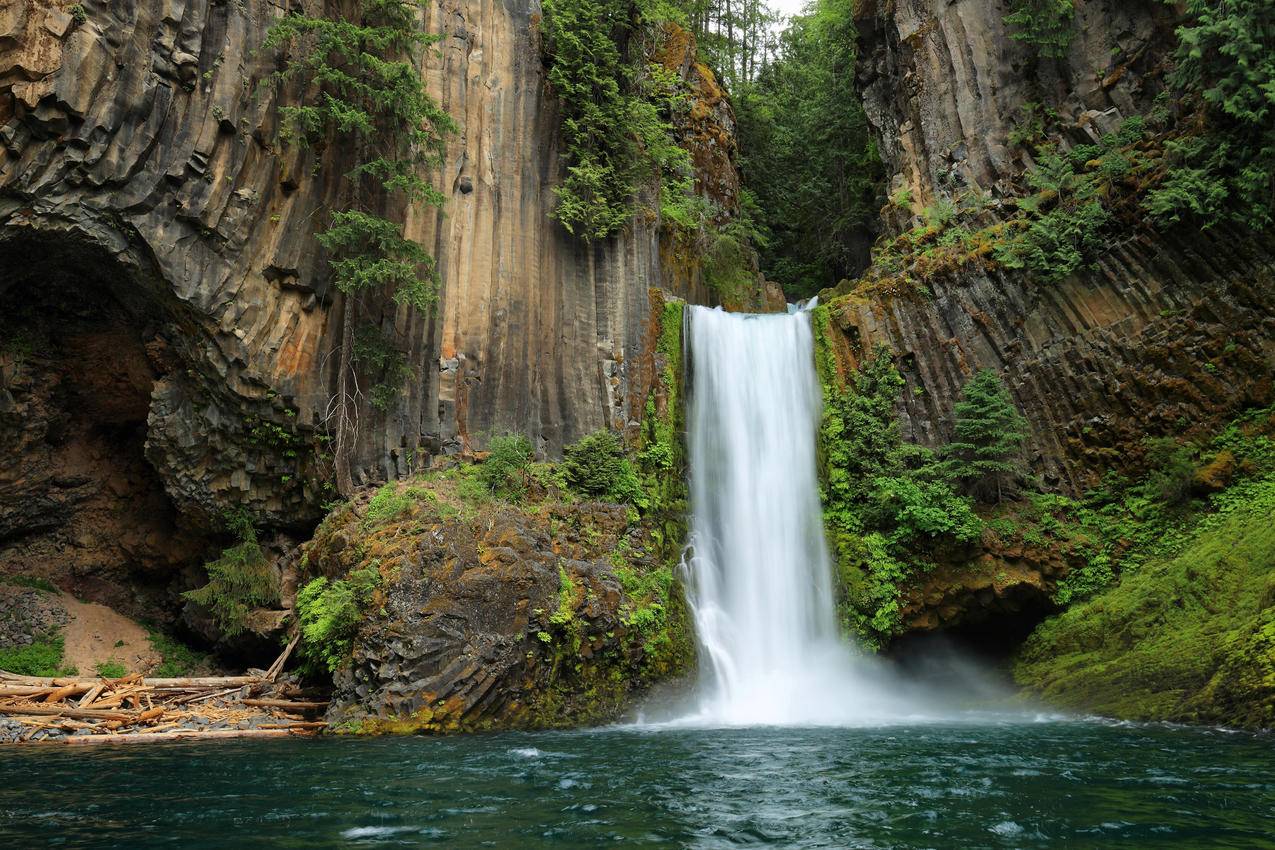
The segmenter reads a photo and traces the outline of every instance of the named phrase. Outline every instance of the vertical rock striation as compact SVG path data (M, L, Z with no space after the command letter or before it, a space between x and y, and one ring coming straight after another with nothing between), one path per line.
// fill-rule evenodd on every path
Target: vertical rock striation
M228 505L243 503L274 524L306 524L324 503L322 434L332 392L340 313L314 233L339 197L349 152L338 138L309 150L279 146L276 94L262 83L273 70L273 57L255 50L283 8L265 0L91 0L74 6L61 0L0 0L0 307L26 302L50 275L60 281L91 255L101 272L85 297L124 306L140 343L165 349L168 361L151 394L146 452L179 510L209 521ZM430 315L393 307L373 318L405 340L415 377L388 411L362 406L355 463L362 480L400 476L430 453L481 447L490 436L508 431L528 434L546 456L595 428L623 426L641 417L630 405L645 392L629 386L629 364L640 358L653 285L699 301L710 297L693 275L665 272L658 221L639 215L625 235L590 245L574 239L548 218L560 176L557 106L540 67L535 0L445 0L427 5L426 25L444 38L424 60L430 90L459 123L438 182L448 199L446 209L413 212L407 230L433 250L441 273L440 303ZM724 103L698 118L708 148L731 136L729 124L714 133L708 125L731 118ZM712 178L732 193L737 185L726 149L727 175ZM684 74L703 68L687 60Z
M850 364L878 343L893 349L908 383L901 410L913 439L933 446L949 437L952 405L966 378L979 367L1001 370L1030 423L1032 464L1049 485L1075 493L1110 468L1137 468L1145 435L1208 433L1240 407L1271 402L1275 377L1275 242L1269 234L1219 228L1201 233L1181 227L1167 234L1133 229L1113 239L1096 263L1053 285L1033 280L1023 272L969 268L926 280L927 292L890 293L881 288L842 298L834 306L842 353ZM883 212L888 236L910 227L920 209L978 191L993 198L989 215L996 215L996 199L1010 195L1032 162L1028 151L1009 142L1014 129L1045 107L1057 113L1051 128L1063 146L1094 141L1150 108L1174 42L1172 8L1151 1L1077 3L1073 42L1062 59L1039 58L1031 46L1012 39L1002 5L942 0L901 0L860 5L860 76L867 114L877 134L892 192L910 199L910 209L889 205Z

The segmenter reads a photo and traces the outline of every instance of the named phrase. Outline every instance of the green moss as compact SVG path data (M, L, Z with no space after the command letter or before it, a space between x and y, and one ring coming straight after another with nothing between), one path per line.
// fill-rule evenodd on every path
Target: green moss
M58 634L48 634L26 646L9 648L0 648L0 670L21 675L45 677L75 675L76 670L62 667L64 644L63 638Z
M395 482L389 482L380 488L370 501L365 511L362 525L365 530L395 519L409 512L413 504L413 498L409 493L401 491Z
M685 318L685 302L666 300L661 308L660 329L656 352L663 365L645 403L641 434L642 444L637 460L648 513L659 514L685 510L685 451L681 436L684 417L682 406L682 386L683 331Z
M1223 723L1244 726L1275 725L1275 578L1275 475L1242 484L1218 505L1218 510L1193 526L1179 554L1153 558L1112 588L1042 624L1024 646L1013 668L1016 681L1051 704L1097 711L1122 717Z

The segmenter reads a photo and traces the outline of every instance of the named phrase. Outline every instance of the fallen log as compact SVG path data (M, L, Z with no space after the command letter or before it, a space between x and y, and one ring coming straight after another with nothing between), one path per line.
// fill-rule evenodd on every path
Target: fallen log
M5 697L24 697L39 698L55 691L56 689L52 687L38 686L0 686L0 698Z
M131 719L128 713L57 706L17 706L7 705L0 708L0 714L19 715L46 716L56 717L63 716L78 719L89 719L113 721L123 721Z
M42 699L47 703L54 703L59 702L71 696L86 692L92 688L88 685L81 685L77 683L63 686L55 689Z
M86 708L101 694L105 687L105 683L99 682L84 695L78 704L80 708Z
M260 699L246 698L241 701L243 705L267 708L275 708L287 710L312 710L325 709L329 705L329 701L296 701L277 699L260 698Z
M289 642L279 657L270 665L265 674L265 679L272 682L276 680L293 650L294 650L300 639L300 630Z
M123 684L126 680L130 684L142 684L160 690L213 690L261 683L263 679L259 676L188 677L160 678L143 678L138 674L133 674L114 681L85 677L39 677L16 674L0 670L0 681L15 686L28 686L61 687L67 685L79 685L90 686L106 681L111 685Z
M280 738L294 736L307 736L313 734L305 730L281 729L240 729L238 730L177 730L150 734L73 736L59 741L68 744L96 744L101 743L120 744L147 743L162 741L257 737L264 738Z

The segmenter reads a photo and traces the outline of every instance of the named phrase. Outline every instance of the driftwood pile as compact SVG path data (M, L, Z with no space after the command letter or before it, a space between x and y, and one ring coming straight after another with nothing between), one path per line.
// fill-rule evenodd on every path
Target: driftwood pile
M179 678L144 678L139 672L119 678L31 677L0 671L0 722L9 721L26 728L8 740L28 741L53 739L73 743L130 743L191 738L272 737L313 734L327 724L314 718L327 707L327 702L306 698L304 691L295 684L277 681L286 653L269 669L253 675Z

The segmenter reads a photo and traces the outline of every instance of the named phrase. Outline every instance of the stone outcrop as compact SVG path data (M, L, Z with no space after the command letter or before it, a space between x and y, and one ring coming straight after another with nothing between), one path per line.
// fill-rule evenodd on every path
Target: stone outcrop
M635 596L620 577L623 569L630 582L661 568L661 548L646 527L631 525L626 506L601 503L562 503L540 490L519 506L503 502L473 503L454 479L434 477L392 491L404 502L388 516L365 496L327 519L305 553L311 572L337 580L355 570L374 569L381 580L354 637L351 659L337 673L329 722L362 732L439 732L563 726L614 719L649 683L686 669L691 657L689 621L671 572L655 596Z
M1051 487L1074 493L1096 483L1106 470L1139 471L1145 436L1209 434L1242 407L1266 405L1275 397L1275 240L1271 236L1219 231L1166 240L1144 235L1122 239L1100 258L1096 267L1055 284L1043 284L1016 273L981 271L956 273L928 282L929 294L850 296L832 304L834 321L842 330L843 359L853 365L880 343L894 350L906 385L900 401L907 435L917 442L933 446L950 438L952 408L966 379L979 367L1000 370L1030 424L1029 453L1032 469Z
M1034 46L1012 38L1015 28L1005 23L1005 3L951 2L947 0L873 0L856 5L860 44L857 74L867 112L890 176L887 192L910 191L912 213L975 188L996 195L1011 194L1012 186L1031 161L1029 154L1009 143L1011 134L1031 119L1033 109L1048 106L1070 130L1075 143L1094 141L1117 127L1124 118L1146 113L1159 90L1166 47L1173 44L1174 11L1156 0L1095 0L1075 4L1074 36L1064 58L1042 58ZM904 222L896 216L886 226L899 227Z

